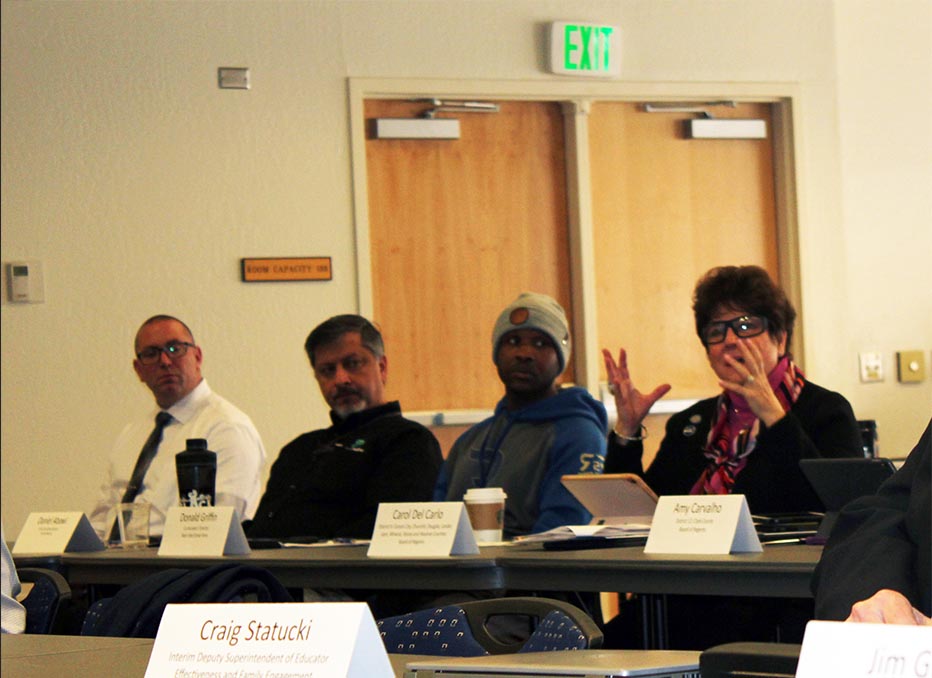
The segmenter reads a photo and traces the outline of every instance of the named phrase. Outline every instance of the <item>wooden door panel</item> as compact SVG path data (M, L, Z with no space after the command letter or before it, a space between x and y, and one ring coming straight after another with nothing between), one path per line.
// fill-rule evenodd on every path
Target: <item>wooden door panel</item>
M557 298L571 316L563 125L558 103L501 102L499 113L458 114L462 137L457 140L382 140L369 137L366 143L374 318L384 332L389 363L389 393L409 410L490 409L503 393L491 357L491 329L499 311L523 290L545 292ZM366 100L365 117L416 117L427 106L409 101ZM572 365L563 380L572 380Z
M691 308L691 294L698 277L713 266L729 264L758 264L778 280L772 140L701 140L684 138L681 121L689 114L647 113L638 104L625 102L597 102L592 107L589 127L596 264L596 290L599 342L616 353L619 346L627 347L633 379L645 390L665 381L675 386L668 398L705 397L719 390L694 330ZM716 117L765 118L770 129L770 107L766 104L740 104L734 109L714 109Z

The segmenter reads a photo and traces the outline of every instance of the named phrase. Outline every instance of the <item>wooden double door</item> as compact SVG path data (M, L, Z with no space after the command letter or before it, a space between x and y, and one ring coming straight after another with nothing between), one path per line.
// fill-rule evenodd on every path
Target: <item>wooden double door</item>
M373 315L385 336L390 363L389 391L408 410L490 409L502 393L491 355L491 331L498 312L524 290L548 293L561 302L572 319L574 302L594 305L598 344L614 350L624 345L643 385L672 382L677 398L701 397L718 390L692 326L691 295L696 279L713 265L758 263L778 278L778 253L772 140L697 140L684 138L683 115L646 112L638 102L593 101L587 116L588 196L590 203L594 294L582 295L573 286L568 186L579 185L568 176L565 104L553 101L498 101L500 112L459 114L461 137L456 140L393 140L366 138L366 153ZM365 119L418 116L426 104L404 100L370 99L365 101ZM717 117L763 118L771 128L772 104L747 103L715 113ZM586 367L571 362L562 380L571 383ZM574 328L574 341L580 343L579 328Z

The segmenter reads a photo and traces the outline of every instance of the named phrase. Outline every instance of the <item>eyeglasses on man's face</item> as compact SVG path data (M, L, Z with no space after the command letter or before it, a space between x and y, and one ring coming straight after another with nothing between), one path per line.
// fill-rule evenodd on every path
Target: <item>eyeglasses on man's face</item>
M729 328L738 338L750 338L761 334L768 329L768 322L765 317L754 315L744 315L730 320L710 322L703 328L702 338L706 346L724 342Z
M367 356L360 354L351 354L351 355L343 357L338 360L319 363L314 367L315 376L320 379L329 380L335 378L338 366L346 373L352 375L358 374L372 362Z
M178 359L184 356L187 352L189 347L193 348L197 346L193 343L178 341L172 341L161 347L157 346L150 346L143 349L136 354L140 363L144 365L152 365L160 362L162 352L170 359Z

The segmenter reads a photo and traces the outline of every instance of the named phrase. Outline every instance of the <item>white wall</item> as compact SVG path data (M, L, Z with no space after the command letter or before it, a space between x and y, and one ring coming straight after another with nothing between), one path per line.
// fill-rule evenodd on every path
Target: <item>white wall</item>
M837 300L842 313L836 333L825 327L822 342L811 357L819 361L832 360L834 385L852 400L859 417L878 419L881 455L902 456L910 451L932 415L932 367L929 350L932 345L932 2L925 0L882 2L874 0L839 0L836 6L840 154L842 227L845 248L837 255L847 263L845 277L823 281L826 294ZM923 384L907 385L897 383L895 351L923 350L927 377ZM887 377L882 384L860 384L857 375L857 354L862 351L881 352Z
M932 4L925 0L811 0L508 0L308 0L304 2L24 2L2 0L2 259L36 258L45 263L46 304L2 306L2 513L12 536L31 510L87 510L104 473L107 452L122 423L151 400L131 370L133 333L143 319L156 312L174 313L189 322L205 352L205 372L214 388L251 413L272 455L297 433L325 424L327 415L300 349L309 328L329 315L357 308L347 101L348 77L553 80L543 70L543 23L569 19L616 24L623 28L623 79L633 81L798 83L802 93L799 166L802 268L808 376L849 396L859 416L878 418L884 452L908 450L932 411L932 381L913 388L894 383L893 350L932 347L929 254L932 250L929 143ZM246 284L239 282L240 257L331 255L335 278L329 283ZM880 350L888 360L887 382L872 386L857 383L857 352ZM215 86L218 66L249 66L254 87L248 91L222 91Z

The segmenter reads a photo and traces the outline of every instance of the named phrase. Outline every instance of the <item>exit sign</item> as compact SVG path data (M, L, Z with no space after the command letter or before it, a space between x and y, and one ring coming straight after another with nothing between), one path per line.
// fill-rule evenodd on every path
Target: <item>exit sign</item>
M594 77L620 76L620 58L621 44L620 31L617 27L593 24L569 22L554 22L551 27L551 71L558 74Z

